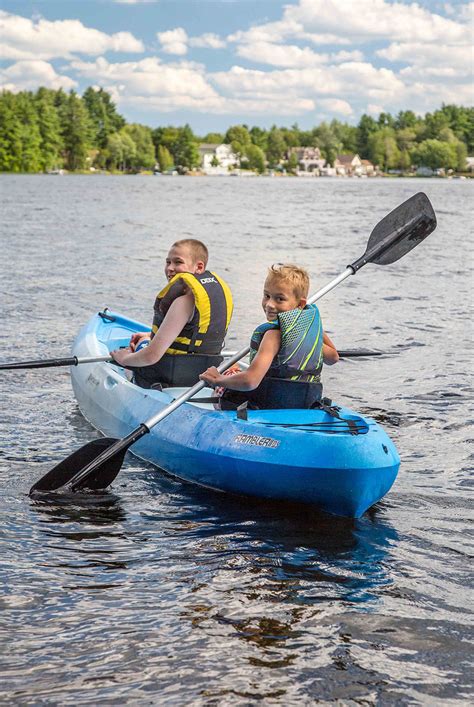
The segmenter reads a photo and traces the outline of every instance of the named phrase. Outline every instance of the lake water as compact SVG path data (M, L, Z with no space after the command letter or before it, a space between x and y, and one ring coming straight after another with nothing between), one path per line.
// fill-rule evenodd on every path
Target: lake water
M130 455L109 494L73 503L31 501L27 494L30 485L64 457L97 435L76 408L67 369L0 373L0 520L2 577L0 625L1 701L5 704L160 704L173 705L322 704L444 705L473 703L469 645L472 635L472 598L469 594L472 444L472 330L468 322L472 293L472 202L474 182L455 180L379 180L36 176L0 176L2 204L0 360L68 356L73 337L84 322L104 304L149 323L155 294L163 282L162 265L168 246L178 237L193 236L208 242L212 267L233 286L236 308L226 346L241 349L261 317L260 291L268 264L290 260L308 267L315 292L363 253L369 233L379 219L416 191L425 190L437 211L439 227L427 240L398 263L385 267L367 266L319 302L326 329L340 348L373 347L391 353L383 358L345 361L325 372L325 394L379 420L396 444L402 460L398 479L387 497L357 521L328 517L311 510L227 497L177 481Z

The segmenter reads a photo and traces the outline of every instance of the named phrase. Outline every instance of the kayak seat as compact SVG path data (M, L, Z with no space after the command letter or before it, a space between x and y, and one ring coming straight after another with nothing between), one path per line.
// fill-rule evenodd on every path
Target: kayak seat
M322 396L323 387L321 383L312 383L269 377L265 377L257 388L251 391L235 391L226 389L220 400L220 406L222 410L235 410L247 402L246 409L307 409L317 406Z
M163 389L169 387L191 387L199 381L199 374L211 366L218 366L223 361L223 357L219 355L191 354L175 355L165 354L159 362L150 366L138 367L127 367L134 372L133 382L141 388Z

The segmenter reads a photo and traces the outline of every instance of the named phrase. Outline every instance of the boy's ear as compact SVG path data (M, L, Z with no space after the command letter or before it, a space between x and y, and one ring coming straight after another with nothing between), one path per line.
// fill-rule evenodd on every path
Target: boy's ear
M307 303L307 299L305 298L300 298L299 305L298 303L298 308L299 308L303 309L306 305Z
M204 272L206 268L205 264L203 261L199 260L195 263L194 274L200 274Z

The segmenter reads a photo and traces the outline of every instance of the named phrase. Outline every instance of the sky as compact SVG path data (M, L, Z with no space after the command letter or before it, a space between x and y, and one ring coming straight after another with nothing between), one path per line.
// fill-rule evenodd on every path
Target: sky
M421 115L446 103L473 106L473 28L474 2L425 0L290 0L88 0L3 0L0 11L0 86L10 91L35 90L40 86L82 93L87 86L101 87L110 92L120 113L130 122L140 122L151 127L189 123L197 134L226 130L231 125L243 123L262 127L299 125L304 130L334 118L356 125L361 115L410 109Z

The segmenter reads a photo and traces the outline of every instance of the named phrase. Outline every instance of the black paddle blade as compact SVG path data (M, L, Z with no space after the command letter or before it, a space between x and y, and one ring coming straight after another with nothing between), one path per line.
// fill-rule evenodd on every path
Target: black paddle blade
M430 201L424 193L420 192L411 197L387 215L376 225L371 234L364 255L349 266L355 272L369 262L381 265L390 264L398 260L424 240L429 235L433 232L437 224L436 216Z
M120 440L113 438L100 438L88 443L62 461L34 484L30 490L29 494L54 491L66 486L79 472L104 452ZM85 479L83 485L79 484L74 488L85 488L95 490L105 489L115 478L120 470L126 450L125 449L107 460Z

